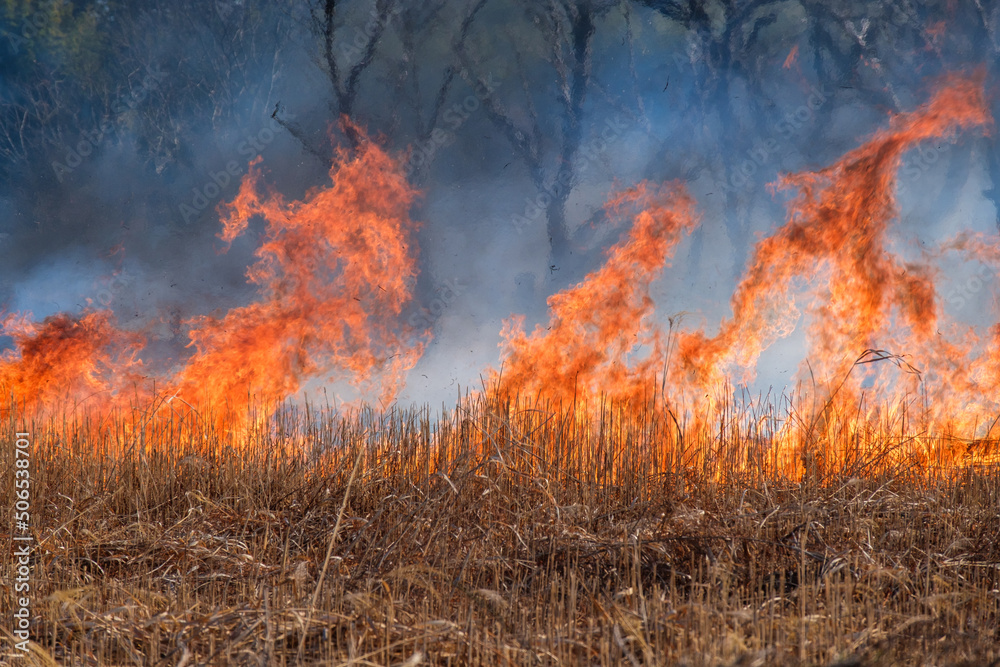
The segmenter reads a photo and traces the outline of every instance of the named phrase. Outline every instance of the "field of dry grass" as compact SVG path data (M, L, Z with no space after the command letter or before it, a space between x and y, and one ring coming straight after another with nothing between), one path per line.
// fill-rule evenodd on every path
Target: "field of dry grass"
M891 444L871 456L856 451L838 471L817 464L829 446L816 439L797 454L812 472L797 481L780 474L767 439L718 429L688 434L671 420L602 418L600 427L582 429L579 421L540 410L517 410L500 400L474 401L438 420L425 412L358 415L346 422L313 413L288 411L239 445L192 426L127 414L111 424L55 419L4 424L0 491L13 499L13 432L32 432L32 533L36 539L32 577L32 651L23 657L11 648L13 518L4 524L0 610L3 659L18 664L139 665L418 665L1000 665L1000 473L988 467L935 470L885 458Z

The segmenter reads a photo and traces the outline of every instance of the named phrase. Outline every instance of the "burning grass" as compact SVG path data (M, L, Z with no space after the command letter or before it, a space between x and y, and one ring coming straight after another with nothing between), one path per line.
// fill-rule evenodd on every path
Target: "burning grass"
M265 189L256 166L224 213L222 240L230 242L259 217L266 229L247 278L259 287L257 299L222 316L188 320L192 353L167 375L142 367L143 336L118 330L111 313L60 314L35 324L27 315L3 314L0 327L17 345L0 357L0 413L6 443L25 430L32 435L33 651L26 659L41 664L568 664L1000 664L1000 453L996 430L1000 327L977 333L956 327L937 296L935 255L955 251L984 266L998 263L997 237L962 234L912 262L891 253L897 171L905 151L926 140L989 127L982 73L946 78L924 107L890 118L889 126L824 170L784 176L778 184L792 192L787 222L759 241L718 332L661 327L650 292L681 239L701 222L684 184L639 184L611 198L606 213L632 222L598 270L549 299L550 321L529 334L515 317L503 327L503 367L484 371L490 387L437 419L426 411L333 413L279 403L313 379L347 379L390 402L431 335L404 324L419 267L409 211L416 197L400 161L369 142L334 161L329 184L292 203ZM779 402L734 400L730 383L752 378L762 350L792 331L801 314L795 298L808 315L809 365L803 364L798 393ZM14 448L1 456L4 497L14 496ZM12 619L13 587L4 583L0 617ZM241 400L256 390L263 404L245 413ZM4 582L10 583L15 560L3 559Z
M624 664L759 665L788 664L987 664L1000 660L1000 477L990 466L940 468L890 455L906 440L889 424L866 435L885 446L853 450L832 419L788 445L807 473L794 482L783 474L771 429L742 427L770 423L777 415L723 410L717 424L694 428L655 408L587 411L596 418L481 396L435 420L426 410L338 417L322 410L283 408L237 443L208 424L164 411L120 413L108 424L77 417L5 425L4 442L27 428L33 435L33 652L23 664L164 665L225 664ZM1 457L4 498L12 498L13 456L6 446ZM11 535L4 535L3 582L12 581ZM4 582L0 617L11 618L12 586ZM853 452L836 470L822 463Z

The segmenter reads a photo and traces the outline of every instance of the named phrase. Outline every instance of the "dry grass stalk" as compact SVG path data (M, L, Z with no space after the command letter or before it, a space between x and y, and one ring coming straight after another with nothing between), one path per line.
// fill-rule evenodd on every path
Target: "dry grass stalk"
M686 664L696 665L987 664L1000 659L1000 477L990 465L937 468L912 458L907 442L933 448L931 436L901 435L892 419L852 425L831 414L794 451L775 451L775 416L729 405L715 424L700 431L656 411L622 413L608 405L597 419L482 397L434 421L428 411L303 416L289 407L240 440L137 412L100 425L79 416L16 424L34 436L33 530L39 546L34 561L33 664L147 665ZM811 457L808 476L791 477L782 466ZM9 618L12 591L3 582L0 617ZM10 582L11 558L0 563L1 581ZM0 457L0 467L12 469L9 447ZM980 443L978 451L996 452L996 443ZM0 483L10 498L13 476Z

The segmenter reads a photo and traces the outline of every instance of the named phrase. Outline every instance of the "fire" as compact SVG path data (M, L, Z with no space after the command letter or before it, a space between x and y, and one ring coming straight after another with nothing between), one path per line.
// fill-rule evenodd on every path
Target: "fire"
M564 405L601 397L626 401L652 395L652 384L663 363L667 340L653 319L655 305L648 292L652 282L659 277L681 238L698 224L692 199L680 185L658 187L645 182L613 198L606 207L609 215L619 217L631 214L635 221L629 233L608 251L605 265L568 290L548 298L552 316L548 326L539 325L531 335L524 333L522 317L507 319L502 334L505 360L501 373L493 373L493 381L503 389L527 395L537 395ZM648 356L630 365L629 356L637 346L645 347Z
M924 108L892 118L889 127L824 170L782 176L775 189L794 190L787 223L756 245L747 273L739 283L732 299L733 317L723 322L718 333L710 337L700 331L682 334L679 344L679 354L692 380L718 383L720 368L734 368L744 376L750 375L763 349L791 331L799 317L794 289L806 288L812 325L809 331L813 369L822 384L843 376L864 349L879 348L925 351L935 341L940 309L934 282L935 270L928 262L906 262L890 248L887 238L898 213L895 199L896 177L904 152L921 141L952 136L956 131L987 126L988 118L981 75L947 81Z
M785 59L783 63L783 69L791 69L797 65L798 53L798 46L796 43L789 52Z
M987 458L983 440L997 437L988 428L1000 405L1000 324L984 335L950 320L939 295L939 260L948 252L1000 270L1000 241L994 236L963 234L913 258L898 250L896 185L903 155L921 142L990 128L982 73L946 78L925 106L890 118L888 126L826 168L781 176L772 191L790 193L787 220L755 244L748 267L731 297L732 314L713 332L661 325L650 292L684 237L701 224L693 199L682 184L640 184L613 197L606 206L607 216L632 222L630 228L608 252L603 266L569 289L549 297L550 321L527 334L522 317L506 319L501 333L502 367L487 372L498 395L532 403L548 401L590 419L587 409L608 400L632 410L640 430L650 409L670 414L678 447L716 438L708 426L715 420L741 432L726 399L734 383L753 379L762 353L805 321L809 352L799 375L806 388L792 397L798 414L764 441L783 473L801 477L808 468L842 469L858 449L877 454L888 449L912 462L953 465ZM189 321L192 354L175 373L158 379L157 389L193 408L209 423L229 433L242 432L248 402L272 404L296 393L311 379L346 379L390 402L420 355L430 334L403 324L419 269L410 208L417 196L398 160L365 139L355 153L338 153L327 187L312 189L298 202L266 190L259 162L254 162L235 199L221 208L223 242L232 244L256 218L264 223L263 240L246 275L258 289L258 299L218 317L202 316ZM75 405L88 399L106 409L141 394L143 335L119 329L110 313L90 311L81 316L59 315L36 325L26 316L8 315L2 325L17 347L0 361L0 385L21 403L40 406ZM817 442L827 444L822 463L809 464L803 451L818 452ZM910 414L919 399L924 403L918 420Z
M7 315L2 322L2 333L13 338L16 350L7 350L0 359L0 386L17 407L39 405L51 408L100 407L109 405L117 398L127 400L142 382L141 365L137 357L144 344L141 335L124 331L117 327L111 314L105 310L76 316L61 314L50 317L39 323L33 322L28 315Z
M861 437L872 424L905 418L907 402L921 389L932 406L924 433L971 433L995 409L1000 372L1000 324L985 342L946 323L935 283L937 272L931 253L919 260L904 260L889 243L897 219L896 180L904 153L922 141L952 137L961 130L987 130L990 123L981 73L947 79L925 107L890 118L889 126L824 170L782 176L773 189L792 191L787 222L755 245L749 266L731 298L732 313L712 336L701 330L672 330L676 354L671 358L662 328L654 321L648 286L659 274L682 233L697 224L689 198L682 194L672 197L644 185L612 201L611 209L619 213L625 203L640 209L631 233L610 251L606 267L550 300L551 323L526 336L521 318L508 321L503 329L506 363L494 379L506 392L567 402L598 396L629 399L650 395L648 389L662 383L667 404L694 405L697 421L711 420L718 394L733 382L753 379L761 352L795 329L804 311L808 318L809 365L802 372L813 383L816 412L794 437L812 439L834 415L857 413L847 430ZM984 261L998 262L1000 254L996 238L953 242ZM869 391L888 400L886 410L866 408L862 379L871 383ZM630 364L628 356L635 343L647 347L647 355Z
M246 231L250 219L258 215L266 221L265 239L256 252L257 261L246 271L249 280L259 286L260 299L248 306L232 309L222 318L200 317L192 322L191 339L196 351L176 380L178 396L193 404L243 408L251 395L269 402L284 399L299 390L307 378L347 377L358 386L369 390L379 383L381 401L391 401L400 387L406 371L418 360L423 348L417 333L401 323L400 315L411 300L417 273L416 251L412 236L415 227L408 215L417 193L408 184L398 162L371 142L365 142L354 157L341 153L330 173L333 186L308 192L303 201L287 202L278 194L261 195L261 169L254 163L235 200L226 207L221 238L228 243Z
M178 404L206 410L212 425L239 430L249 404L268 405L294 395L310 378L346 379L363 390L378 389L380 401L392 400L405 374L422 353L424 332L411 329L400 316L410 302L418 270L410 210L417 193L407 182L399 161L368 140L352 156L341 151L330 170L331 186L310 190L302 201L287 202L279 194L262 194L260 163L253 164L234 201L223 208L221 240L229 243L246 231L252 217L264 219L263 241L246 275L258 288L258 299L218 317L202 316L189 321L192 356L172 375L156 378L156 390ZM125 388L140 382L138 355L144 346L144 335L120 330L107 310L76 316L61 314L36 325L28 315L7 315L3 333L14 338L15 350L6 353L0 365L0 385L27 408L52 408L57 400L73 406L96 394L102 397L97 407L104 410L123 405ZM152 378L141 387L149 390Z

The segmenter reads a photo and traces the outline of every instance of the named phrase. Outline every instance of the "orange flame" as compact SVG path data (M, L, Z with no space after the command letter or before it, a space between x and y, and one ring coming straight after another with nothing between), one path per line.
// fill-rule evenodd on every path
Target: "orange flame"
M378 387L382 401L392 400L406 372L422 354L424 333L403 324L400 315L410 302L417 273L416 250L409 210L416 196L398 161L365 140L353 157L341 151L330 171L332 186L310 190L302 202L287 202L278 194L261 195L259 159L253 163L234 201L224 208L222 239L229 243L246 230L251 218L258 216L265 220L264 241L246 275L260 288L258 301L231 310L222 318L203 316L188 322L194 353L177 374L164 380L166 391L191 406L210 408L210 424L239 429L249 401L266 405L294 394L309 378L347 378L362 390ZM27 406L44 407L55 398L79 400L96 392L106 398L98 407L105 410L130 382L138 382L136 354L143 348L144 336L117 329L110 311L100 311L81 316L59 315L37 325L26 315L9 315L3 323L4 334L14 337L15 349L6 353L0 365L0 385Z
M895 345L902 349L929 344L936 329L938 311L933 268L925 263L905 262L887 246L887 234L897 215L895 196L896 175L904 152L922 140L953 135L958 130L987 125L988 117L982 86L983 74L949 80L923 109L891 118L890 127L824 170L783 176L776 187L797 190L799 195L791 202L788 222L756 245L747 273L738 285L732 299L733 317L722 323L719 333L709 339L702 331L681 335L679 353L691 376L704 384L718 384L726 366L735 366L747 377L763 350L780 337L789 334L799 316L792 289L797 286L820 285L812 294L811 356L826 381L846 371L864 349Z
M415 227L407 215L416 195L396 161L371 142L365 142L353 158L341 153L330 173L332 187L309 191L302 202L287 202L278 194L260 195L261 172L254 162L235 200L227 206L220 237L229 244L245 231L252 216L263 216L267 225L264 242L256 252L257 262L247 270L249 280L260 286L260 301L230 311L222 318L198 317L190 334L196 352L177 379L178 394L191 404L242 406L250 394L267 401L280 400L300 390L304 379L335 374L367 389L381 378L380 400L393 399L407 370L417 362L424 346L414 340L417 333L399 322L399 316L410 301L417 271L412 233Z
M578 398L584 400L603 397L619 400L635 399L650 394L651 383L663 361L666 340L652 319L654 304L649 294L649 286L660 274L680 239L698 224L693 202L681 186L657 187L644 182L614 198L607 206L608 214L620 217L632 212L635 221L630 232L609 251L605 265L568 290L548 298L552 316L547 328L539 325L530 336L523 331L523 317L507 319L502 332L505 359L502 374L493 373L493 381L508 390L529 394L543 394L546 399L567 404ZM648 357L630 366L628 356L636 346L648 347Z
M717 396L734 379L752 379L762 351L794 330L801 316L796 298L804 300L809 318L810 372L815 379L820 411L805 430L812 432L831 406L861 410L864 395L855 366L867 364L874 389L888 392L890 414L903 414L907 395L922 386L934 405L927 428L945 432L966 431L995 411L1000 380L1000 325L994 327L987 342L945 326L935 283L937 271L929 254L919 261L906 261L890 247L889 234L898 214L895 198L896 178L904 153L919 142L991 125L983 90L983 73L947 79L926 106L890 119L889 127L824 170L782 176L774 188L794 191L787 223L756 244L749 267L732 296L732 314L712 337L703 330L674 332L677 356L671 362L661 329L653 321L649 285L658 275L681 234L696 225L690 200L683 194L670 198L644 184L610 203L617 213L625 203L641 209L627 238L611 249L606 266L577 285L550 298L551 322L528 336L523 331L523 319L508 320L503 331L506 359L502 374L493 372L493 381L509 394L538 395L565 402L597 396L619 400L646 397L661 370L668 405L694 399L694 423L711 420ZM1000 264L998 239L963 238L951 244L985 262ZM931 375L890 373L871 362L892 361L897 369L916 371L910 363L884 349L900 351ZM878 413L859 412L854 426L859 434ZM636 343L649 347L647 355L630 364L628 355ZM801 467L785 458L786 471L801 474Z
M857 410L849 425L860 442L868 424L884 416L863 406L868 389L888 398L886 413L901 414L918 391L928 398L927 422L903 437L915 443L933 432L974 439L997 408L1000 385L1000 324L984 336L948 320L938 294L936 258L949 251L1000 269L1000 239L965 233L916 259L905 259L890 242L898 211L895 195L897 174L905 152L924 140L953 137L960 130L988 130L991 122L984 97L984 73L946 78L926 106L891 118L887 127L825 169L782 176L773 189L792 192L787 221L755 245L748 268L731 298L732 313L712 336L702 330L662 330L650 291L682 238L699 224L693 201L681 185L640 184L611 199L606 208L609 216L632 219L631 229L608 251L605 265L576 285L549 298L551 321L526 334L522 317L507 319L502 330L503 368L489 373L494 386L506 395L544 399L567 406L604 399L639 406L659 393L668 404L682 404L693 396L696 423L711 420L716 395L733 381L753 378L762 352L808 317L809 364L820 414L810 416L800 440L808 440L834 405L838 415ZM398 161L364 140L354 156L341 153L330 171L332 186L309 191L301 202L289 202L276 193L262 194L260 163L254 162L234 201L222 209L222 239L228 244L246 231L252 217L265 220L264 241L246 275L259 289L259 300L221 316L191 320L192 357L167 383L173 395L194 406L211 406L210 423L239 428L248 396L271 402L296 393L309 378L348 377L362 388L381 387L381 399L390 401L422 352L427 334L402 324L418 270L409 210L416 196ZM60 314L36 326L25 317L8 316L2 325L19 349L0 360L0 385L21 401L41 404L98 394L112 404L137 380L142 337L117 329L109 312L90 312L78 318ZM856 366L885 359L929 373L901 373L869 363L865 386ZM963 454L956 448L934 452L938 461L955 462ZM931 453L914 444L912 454L926 463ZM786 470L801 474L794 461L777 456Z
M90 400L88 407L98 407L106 405L117 397L126 398L128 389L134 388L142 379L137 355L144 345L141 335L123 331L116 326L110 312L100 311L76 316L61 314L47 318L41 323L32 322L29 315L7 315L0 328L3 334L14 339L15 349L6 351L0 359L0 385L17 406L42 405L56 409L62 406L71 407ZM3 404L0 411L9 407Z
M798 54L798 46L796 43L789 52L784 61L783 66L784 69L790 69L797 64Z

